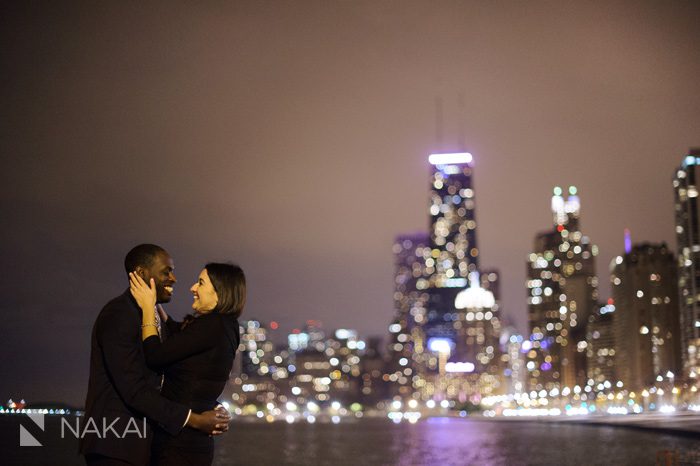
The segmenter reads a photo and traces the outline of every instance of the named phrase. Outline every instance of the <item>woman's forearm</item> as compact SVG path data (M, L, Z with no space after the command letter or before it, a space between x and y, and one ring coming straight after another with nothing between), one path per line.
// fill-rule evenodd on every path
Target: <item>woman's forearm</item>
M154 309L142 309L142 340L144 340L151 336L156 336L158 335Z
M158 335L155 313L156 311L155 307L157 302L155 281L152 277L147 285L142 277L135 272L129 272L130 284L130 291L136 302L142 311L142 341L151 336Z

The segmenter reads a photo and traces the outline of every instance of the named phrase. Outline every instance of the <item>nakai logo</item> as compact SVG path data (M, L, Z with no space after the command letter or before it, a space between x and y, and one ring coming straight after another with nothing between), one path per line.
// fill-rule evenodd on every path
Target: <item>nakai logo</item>
M20 446L43 446L24 426L20 424L19 429L20 427L19 437L20 435ZM33 421L35 425L39 427L44 432L44 413L28 413L27 417Z

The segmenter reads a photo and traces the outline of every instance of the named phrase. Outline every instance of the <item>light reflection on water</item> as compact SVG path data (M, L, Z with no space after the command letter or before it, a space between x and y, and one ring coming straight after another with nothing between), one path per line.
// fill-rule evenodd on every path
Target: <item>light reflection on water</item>
M337 424L233 423L228 434L218 439L215 465L396 465L401 466L434 465L655 465L658 451L667 450L679 450L682 455L700 455L700 447L696 439L623 428L521 421L487 421L453 418L431 418L415 424L394 424L387 420L369 419Z

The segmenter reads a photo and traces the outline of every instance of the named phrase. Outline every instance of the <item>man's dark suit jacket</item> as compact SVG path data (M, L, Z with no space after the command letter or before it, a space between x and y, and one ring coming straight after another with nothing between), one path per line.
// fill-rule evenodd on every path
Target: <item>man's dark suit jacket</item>
M124 294L110 301L98 315L93 328L91 344L90 373L85 412L81 429L88 425L89 419L93 419L98 431L102 434L103 422L108 426L117 419L112 428L118 435L109 430L104 438L94 433L83 435L80 442L80 452L84 454L97 454L119 459L135 464L148 464L152 437L150 426L144 439L131 429L131 433L122 436L132 417L131 426L137 425L143 431L144 417L159 424L170 434L175 435L181 430L186 421L189 411L187 407L168 400L159 394L160 376L148 369L144 356L141 332L142 312L128 290Z

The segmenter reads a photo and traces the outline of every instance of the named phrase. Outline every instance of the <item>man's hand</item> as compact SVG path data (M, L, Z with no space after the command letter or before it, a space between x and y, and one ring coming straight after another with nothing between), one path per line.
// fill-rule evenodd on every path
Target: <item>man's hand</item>
M210 410L199 414L192 412L188 421L187 425L211 435L220 435L228 430L228 425L231 420L231 416L225 408L219 406L214 410Z

